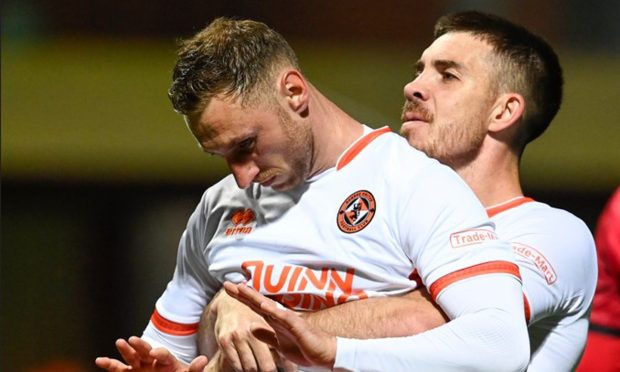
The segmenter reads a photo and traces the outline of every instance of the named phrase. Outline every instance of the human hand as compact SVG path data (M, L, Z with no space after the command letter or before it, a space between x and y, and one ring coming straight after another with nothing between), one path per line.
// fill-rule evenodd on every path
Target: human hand
M190 369L190 372L235 372L235 370L233 369L225 358L220 350L217 350L212 356L209 361L206 367L202 370L198 371L194 371Z
M260 315L252 311L249 307L229 296L225 291L221 291L212 301L202 318L199 342L201 352L211 356L208 368L210 371L213 365L220 366L212 370L261 371L276 371L277 365L282 363L278 354L266 344L255 337L251 332L251 328L254 322L265 328L272 329ZM215 349L210 343L217 343Z
M106 357L98 357L95 362L99 368L112 372L124 372L128 371L139 372L199 372L206 366L208 361L206 357L197 357L189 366L180 361L165 348L152 348L150 344L144 340L135 336L131 336L127 341L123 339L117 340L115 344L125 363L119 360Z
M209 359L207 366L201 369L193 369L191 364L188 372L236 372L236 370L232 368L219 349L218 351L213 354L212 358ZM293 363L287 360L283 359L279 359L277 363L278 366L277 371L282 372L297 372L297 366ZM261 369L253 371L259 371L264 372L264 370Z
M277 303L244 284L234 284L230 282L225 282L224 287L227 293L232 297L244 303L257 313L263 316L272 329L265 328L259 324L254 323L251 330L257 338L278 349L286 358L300 365L313 365L330 368L334 365L336 354L336 337L331 335L312 325L296 313L281 307Z

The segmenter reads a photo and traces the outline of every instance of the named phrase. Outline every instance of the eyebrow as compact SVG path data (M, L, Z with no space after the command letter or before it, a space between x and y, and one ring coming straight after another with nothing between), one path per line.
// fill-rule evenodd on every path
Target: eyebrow
M458 70L468 70L463 64L456 62L452 60L439 60L435 60L431 63L436 69L441 70L445 70L450 68L454 68ZM424 70L425 64L422 60L418 60L414 66L416 72L420 72Z

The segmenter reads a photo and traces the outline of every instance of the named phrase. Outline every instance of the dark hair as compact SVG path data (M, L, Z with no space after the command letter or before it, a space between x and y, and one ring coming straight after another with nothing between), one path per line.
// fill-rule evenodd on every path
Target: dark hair
M263 23L250 20L236 20L224 18L217 18L201 31L191 38L182 42L173 72L173 81L168 94L174 108L177 112L187 115L201 112L213 96L221 94L240 98L243 104L253 97L266 93L267 84L271 83L277 68L287 65L298 69L297 57L283 37Z
M526 106L523 121L522 145L532 141L544 132L559 110L562 99L563 80L562 71L558 57L552 48L545 40L522 27L497 16L473 11L445 15L435 23L434 36L435 40L446 33L455 32L466 32L478 37L491 45L499 61L497 65L495 80L500 92L514 92L523 95L526 102Z

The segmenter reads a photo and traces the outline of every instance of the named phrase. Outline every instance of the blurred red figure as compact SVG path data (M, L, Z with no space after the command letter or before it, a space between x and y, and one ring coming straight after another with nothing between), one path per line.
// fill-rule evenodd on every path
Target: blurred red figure
M602 372L620 371L620 187L618 187L606 205L599 219L595 236L598 258L598 279L596 293L594 298L587 344L582 360L578 368L578 372L587 372L591 371Z

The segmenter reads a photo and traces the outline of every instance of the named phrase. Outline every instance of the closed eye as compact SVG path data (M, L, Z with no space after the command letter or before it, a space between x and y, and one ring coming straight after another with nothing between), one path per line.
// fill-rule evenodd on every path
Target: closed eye
M441 73L443 81L458 80L458 77L455 75L451 73L447 72L443 72Z
M246 153L251 152L254 147L256 140L257 139L253 136L245 139L238 143L236 147L238 151L242 153Z

